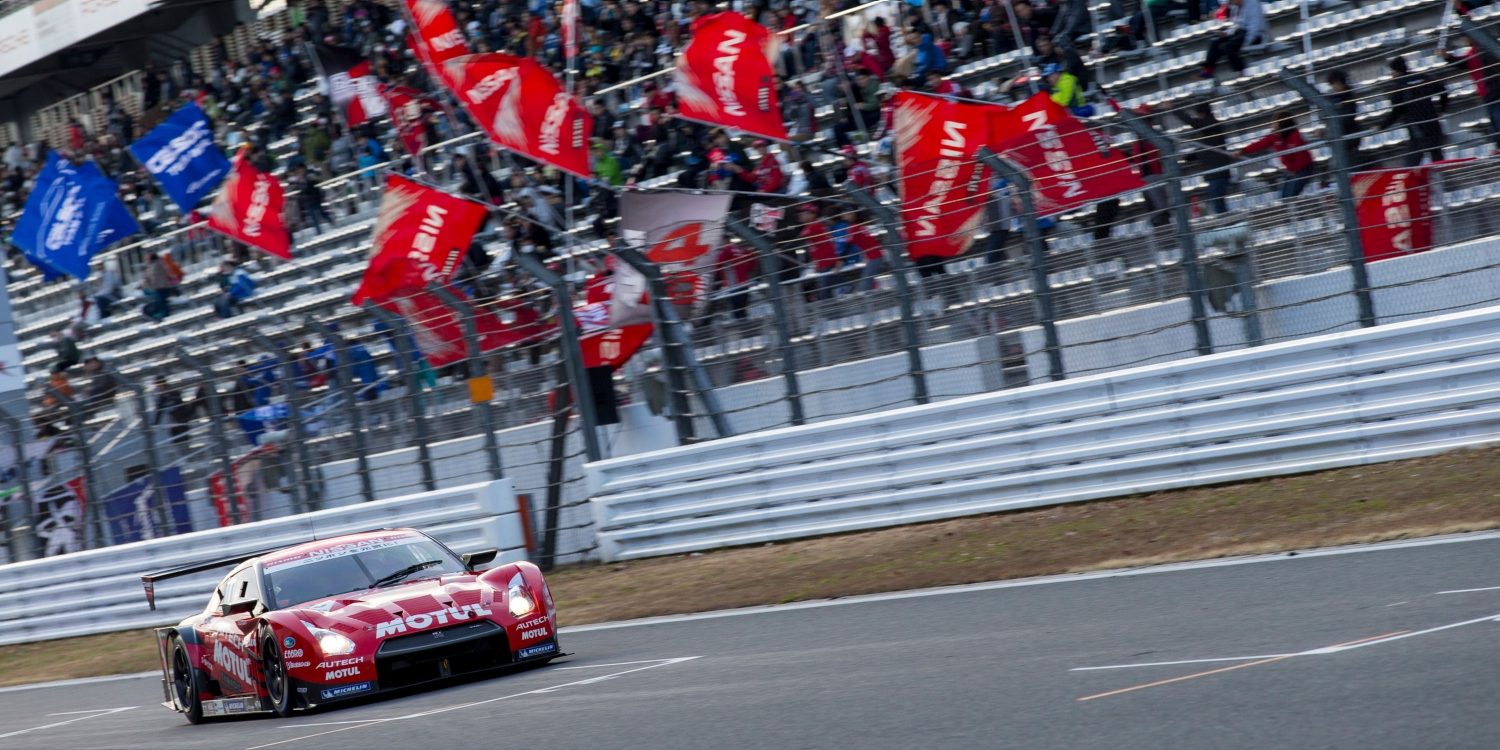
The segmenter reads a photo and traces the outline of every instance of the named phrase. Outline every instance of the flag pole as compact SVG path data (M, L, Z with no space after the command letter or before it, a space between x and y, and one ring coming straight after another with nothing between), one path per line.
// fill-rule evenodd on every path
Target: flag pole
M576 76L577 28L577 15L576 4L578 0L563 0L562 27L561 32L565 56L565 90L570 97L577 99ZM576 260L573 253L575 208L574 186L577 177L564 170L560 170L564 176L564 241L568 250L567 259L570 274L576 271ZM593 145L590 138L589 148L591 157Z

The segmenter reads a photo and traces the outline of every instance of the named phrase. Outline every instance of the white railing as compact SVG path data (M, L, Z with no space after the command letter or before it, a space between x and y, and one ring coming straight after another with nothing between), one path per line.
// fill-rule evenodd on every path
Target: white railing
M502 550L496 564L527 558L527 552L515 495L507 479L180 535L0 566L0 645L126 630L176 622L202 609L214 585L228 570L212 571L163 582L156 587L157 611L148 610L139 578L143 574L201 560L251 552L375 528L413 527L426 531L458 552L492 548Z
M819 535L1399 459L1500 440L1500 306L1465 312L862 416L758 433L589 465L600 556L607 561Z

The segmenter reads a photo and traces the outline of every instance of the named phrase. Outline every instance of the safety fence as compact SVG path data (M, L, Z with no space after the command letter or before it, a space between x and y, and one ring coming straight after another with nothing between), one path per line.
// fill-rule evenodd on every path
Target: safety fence
M1500 308L1492 308L1306 339L1209 357L1128 369L1120 372L743 436L590 464L601 559L610 561L842 532L1407 458L1500 440Z
M252 553L341 534L380 528L415 528L425 531L459 553L489 549L501 550L494 564L529 558L528 542L514 492L507 481L492 481L287 517L189 533L0 566L0 645L118 631L171 623L202 610L224 570L185 576L155 587L156 611L148 609L139 578L144 573L202 561L206 553L223 556Z

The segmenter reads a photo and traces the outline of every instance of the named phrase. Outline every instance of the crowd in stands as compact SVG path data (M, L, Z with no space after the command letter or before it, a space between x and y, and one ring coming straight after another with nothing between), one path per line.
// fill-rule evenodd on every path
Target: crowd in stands
M508 260L521 252L557 258L568 252L567 217L592 218L591 235L614 241L615 187L676 175L674 186L827 198L848 184L872 189L893 179L891 96L901 87L957 97L973 93L945 76L964 62L1022 49L1036 74L1005 81L999 90L1014 101L1041 89L1083 118L1103 111L1105 103L1087 60L1158 39L1183 9L1188 23L1216 15L1230 24L1206 42L1201 74L1214 77L1222 63L1243 73L1245 47L1266 41L1266 20L1262 0L1147 0L1116 29L1095 29L1085 0L936 0L925 8L903 4L900 18L873 18L856 37L826 38L844 26L813 22L854 2L746 4L745 9L767 28L785 31L781 53L783 111L794 143L777 147L679 117L668 75L636 80L671 66L695 17L718 10L707 2L580 0L580 55L570 76L559 31L559 4L540 0L466 0L451 5L472 49L533 56L575 84L593 116L593 179L575 180L482 145L414 157L404 153L386 119L351 128L322 93L299 105L297 93L312 87L317 74L311 43L350 46L369 58L381 81L432 93L424 110L428 146L474 130L463 114L446 105L413 57L399 13L380 3L357 0L336 13L320 0L291 2L290 31L233 57L221 40L211 70L194 73L184 64L146 67L140 119L112 100L101 123L70 122L65 143L12 144L0 156L0 217L17 213L49 147L73 159L93 158L112 178L149 235L199 218L178 216L123 148L181 102L196 101L212 121L226 154L244 145L256 165L283 175L296 223L319 232L343 219L332 201L348 195L375 198L373 171L330 192L319 184L337 176L388 163L399 172L441 177L469 196L507 207L488 228L503 252L471 251L460 278L481 294L515 290L529 282ZM863 216L835 203L800 200L783 223L784 268L790 277L809 274L808 298L825 299L866 290L888 265ZM1226 212L1234 160L1263 153L1282 154L1279 195L1290 199L1305 190L1315 170L1295 111L1280 113L1270 134L1234 152L1207 101L1174 110L1209 184L1205 200L1215 213ZM185 275L170 251L161 251L127 274L111 264L92 278L77 322L58 334L55 386L66 393L90 325L137 301L145 315L160 322L171 314ZM1397 57L1390 62L1392 103L1379 128L1406 127L1413 141L1406 163L1440 159L1445 137L1438 117L1448 102L1445 87ZM220 317L234 316L254 297L258 258L238 247L217 267L212 310ZM732 244L720 251L714 294L733 318L745 316L753 257ZM1500 67L1486 56L1449 57L1455 69L1475 77L1500 144ZM1324 74L1333 95L1347 108L1345 133L1356 133L1356 93L1342 70ZM1160 156L1142 143L1130 155L1143 176L1161 174ZM1119 203L1106 201L1096 208L1095 237L1118 218ZM1008 226L1003 222L978 251L1002 259ZM1166 222L1164 197L1147 190L1147 209L1155 222ZM85 367L89 394L106 392L98 374ZM1176 123L1139 110L1158 127ZM739 211L765 196L735 200ZM1003 206L996 215L1013 220L1016 210ZM139 279L134 293L121 280Z

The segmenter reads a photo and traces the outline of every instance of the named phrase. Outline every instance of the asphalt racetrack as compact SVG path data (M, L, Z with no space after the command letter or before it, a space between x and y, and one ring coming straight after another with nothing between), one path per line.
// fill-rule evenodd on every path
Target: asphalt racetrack
M0 748L205 748L240 750L324 748L893 748L1311 749L1500 748L1500 533L1276 558L994 584L565 630L561 643L572 655L539 669L452 684L282 720L247 716L195 726L163 708L157 679L137 677L0 691Z

